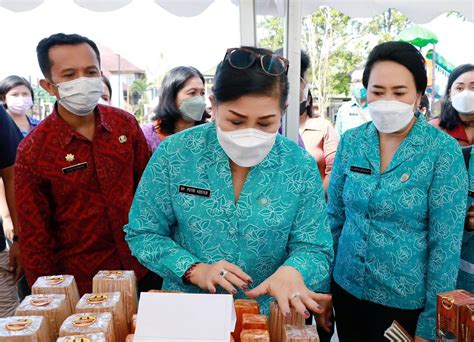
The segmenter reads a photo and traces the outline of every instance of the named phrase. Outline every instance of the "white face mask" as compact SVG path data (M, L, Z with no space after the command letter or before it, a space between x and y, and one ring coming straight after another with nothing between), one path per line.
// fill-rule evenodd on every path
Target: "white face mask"
M179 109L183 114L183 119L186 121L201 121L203 117L205 108L206 108L206 104L204 96L196 96L188 98L183 100L179 108Z
M9 112L16 115L21 116L25 115L31 108L33 104L32 99L30 96L7 96L6 98L6 102Z
M217 136L219 143L227 155L233 162L242 167L252 167L260 163L269 153L274 145L277 133L269 133L251 128L232 131L222 131L220 127L216 124Z
M100 77L95 77L91 78L87 77L82 77L71 81L70 81L57 84L59 95L58 102L71 113L80 116L85 116L92 112L96 106L102 94L102 81Z
M474 114L474 91L468 90L467 89L463 91L452 96L451 99L452 104L453 108L457 110L459 113L464 114Z
M378 131L384 133L393 133L399 131L408 126L414 115L414 104L408 104L397 101L392 101L381 100L368 103L369 112L373 122Z

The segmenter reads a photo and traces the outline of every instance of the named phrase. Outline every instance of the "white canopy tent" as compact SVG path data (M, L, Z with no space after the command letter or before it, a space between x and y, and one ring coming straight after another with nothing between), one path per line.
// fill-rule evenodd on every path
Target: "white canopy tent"
M420 24L429 22L441 14L451 11L456 11L460 13L468 20L474 22L474 0L230 0L240 9L240 33L242 45L256 45L256 15L271 15L285 18L285 54L290 61L289 78L291 84L289 98L288 114L285 130L288 137L296 141L298 133L299 87L300 54L301 44L301 21L303 16L311 13L321 6L330 6L352 17L372 17L390 8L396 8L414 22ZM156 4L174 15L184 17L190 17L198 15L208 8L214 2L223 0L153 0ZM144 1L142 0L61 0L72 2L91 11L102 12L112 11L128 5L133 1ZM0 0L0 6L14 12L21 12L31 10L50 0Z

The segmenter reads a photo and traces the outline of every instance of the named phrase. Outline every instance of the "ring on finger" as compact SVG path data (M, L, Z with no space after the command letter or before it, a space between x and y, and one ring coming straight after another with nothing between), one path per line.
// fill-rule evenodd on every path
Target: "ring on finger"
M290 300L293 299L301 297L301 294L298 292L294 292L292 295L291 293Z
M222 269L219 273L220 276L224 278L225 278L225 276L230 272L225 269Z

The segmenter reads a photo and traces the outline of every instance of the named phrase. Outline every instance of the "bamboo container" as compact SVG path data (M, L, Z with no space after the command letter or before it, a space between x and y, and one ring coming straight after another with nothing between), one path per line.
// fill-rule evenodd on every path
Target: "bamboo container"
M277 303L272 301L270 304L270 320L269 325L270 337L272 341L280 341L284 338L285 332L285 325L291 325L295 326L300 327L304 326L305 322L304 317L291 307L291 314L289 318L284 317L281 313Z
M101 333L97 333L95 334L88 334L71 336L67 336L58 338L56 342L106 342L105 334Z
M134 334L131 334L127 335L127 336L125 340L125 342L133 342L134 338Z
M128 325L130 326L133 315L137 313L138 304L137 281L134 271L99 271L93 278L93 293L121 292L124 303Z
M45 342L50 341L50 336L47 325L44 318L41 316L16 316L14 317L0 318L0 342Z
M267 330L255 329L250 329L246 330L242 330L240 337L240 341L243 342L270 342L270 336L268 331Z
M105 337L105 342L121 342L116 339L113 327L113 321L111 312L105 313L80 313L69 316L63 323L60 329L60 337L92 334L97 333L103 333Z
M259 305L256 300L244 299L237 299L234 301L234 305L236 313L236 320L237 318L235 329L232 334L235 341L238 342L240 341L240 334L242 330L242 326L243 314L247 313L250 314L260 314Z
M98 294L100 293L86 294L81 298L76 306L76 313L99 313L108 312L112 313L113 321L112 323L114 328L117 341L124 341L128 332L128 325L121 292L113 292L111 293L106 293Z
M67 301L69 302L70 312L73 313L76 305L80 298L79 293L76 282L74 276L68 275L58 275L54 276L49 276L39 277L36 281L32 287L32 294L62 294L66 295Z
M266 315L261 315L244 313L242 316L242 330L249 330L253 329L264 330L268 330L268 326L267 317Z
M18 307L15 314L17 316L43 316L45 320L45 324L47 325L50 336L50 341L54 341L58 336L60 327L63 322L71 313L69 309L69 302L66 301L66 296L61 294L53 294L49 295L31 295L26 297Z
M306 325L300 326L286 325L284 329L285 331L283 338L283 342L319 342L319 336L315 325Z

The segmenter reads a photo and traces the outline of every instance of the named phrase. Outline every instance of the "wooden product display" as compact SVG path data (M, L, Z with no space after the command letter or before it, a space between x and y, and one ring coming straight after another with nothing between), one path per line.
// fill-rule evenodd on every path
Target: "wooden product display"
M474 304L474 295L464 290L455 290L448 292L439 294L437 297L437 316L436 331L438 339L445 338L454 338L458 341L462 341L461 339L463 335L460 313L463 306L470 304Z
M127 336L125 340L125 342L133 342L134 338L134 334L131 334L127 335Z
M243 342L270 342L270 336L268 331L267 330L257 329L248 329L246 330L242 330L241 334L240 335L240 341Z
M94 334L90 334L78 335L61 337L56 340L56 342L106 342L105 334L101 333L96 333Z
M295 310L296 309L291 308L291 314L288 318L283 316L276 302L272 302L270 305L270 317L269 328L271 340L279 342L284 338L285 334L285 326L290 325L294 326L301 327L305 325L305 321L304 317Z
M461 308L460 318L461 324L461 330L462 334L460 342L473 342L474 340L474 304L469 304L471 305L466 305Z
M115 333L113 327L113 320L111 312L105 313L80 313L69 316L63 323L60 329L60 337L69 336L84 335L96 333L103 333L105 337L105 342L122 342L115 338Z
M76 306L76 313L101 313L108 312L112 313L113 319L112 323L114 328L117 341L124 341L128 333L128 326L127 319L121 292L114 292L110 293L99 293L85 294L79 301Z
M133 334L134 334L136 330L137 319L137 315L136 314L132 316L131 327L130 331L132 335Z
M244 313L242 316L242 330L258 329L261 330L268 330L268 323L267 316L265 315L261 315Z
M44 318L41 316L16 316L14 317L0 318L0 342L43 342L50 341L50 336L47 325Z
M128 324L130 325L133 315L137 313L138 304L137 281L134 271L100 271L93 277L93 291L91 292L97 293L118 292L122 293L127 320Z
M243 316L244 313L251 314L260 314L259 304L256 300L244 299L237 299L234 301L234 305L236 313L236 324L235 329L232 335L235 341L238 342L240 341L240 334L242 330Z
M66 301L66 296L61 294L52 294L50 295L31 295L26 297L18 307L15 314L17 316L43 316L45 320L45 324L47 325L50 336L50 341L54 341L58 336L61 325L66 318L71 315L68 301Z
M315 325L307 325L299 326L289 325L285 325L284 330L283 342L319 342L319 336Z
M64 294L66 297L70 308L70 312L73 313L76 305L80 298L79 293L76 282L73 276L69 275L56 275L54 276L47 276L39 277L36 281L32 287L32 294Z

